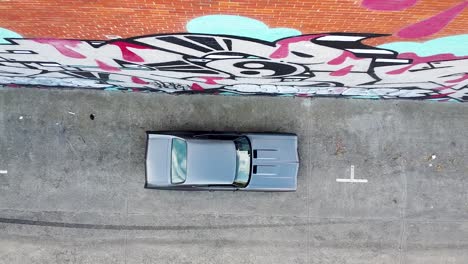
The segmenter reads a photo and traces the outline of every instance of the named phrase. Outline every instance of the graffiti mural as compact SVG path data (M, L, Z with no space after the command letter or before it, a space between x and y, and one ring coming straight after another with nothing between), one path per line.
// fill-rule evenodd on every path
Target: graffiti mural
M107 1L61 1L42 0L41 6L31 0L12 0L2 6L4 10L0 23L0 85L14 87L22 86L95 89L174 93L204 93L234 95L250 95L259 94L285 96L366 98L385 99L393 98L459 102L468 101L468 33L466 29L468 0L367 0L347 1L325 0L280 1L264 0L223 1L187 0L155 1L137 0L111 3Z
M327 33L293 36L270 42L251 38L220 35L182 33L145 36L125 39L107 40L20 39L6 38L8 43L0 45L0 85L28 85L54 87L75 87L114 90L151 91L174 93L257 94L308 96L337 96L365 98L405 98L463 102L468 100L468 56L447 53L425 56L412 52L397 52L392 50L361 44L364 39L382 36L374 34Z

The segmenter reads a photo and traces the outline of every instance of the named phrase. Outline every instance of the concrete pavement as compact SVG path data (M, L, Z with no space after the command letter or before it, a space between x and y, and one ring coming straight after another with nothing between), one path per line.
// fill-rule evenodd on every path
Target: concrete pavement
M406 101L386 101L265 97L239 97L202 95L182 96L94 91L19 89L0 88L0 225L0 263L335 263L438 263L468 263L468 140L468 108L465 104ZM145 136L146 130L179 130L184 129L296 132L299 136L301 161L297 193L181 192L143 189ZM369 183L337 183L336 178L350 178L352 164L355 178L367 179Z

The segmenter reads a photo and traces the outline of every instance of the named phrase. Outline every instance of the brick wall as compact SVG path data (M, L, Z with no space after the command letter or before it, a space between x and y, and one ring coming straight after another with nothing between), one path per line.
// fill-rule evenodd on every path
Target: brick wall
M0 26L14 31L25 37L42 37L88 39L106 39L106 35L117 35L123 37L162 33L186 32L185 25L190 19L211 14L220 14L241 15L260 20L272 27L287 27L300 30L304 34L322 32L353 32L394 34L401 28L439 13L461 2L460 0L420 0L414 6L402 11L376 11L367 9L361 6L361 0L246 0L242 1L176 0L167 1L133 0L118 1L103 0L0 0ZM432 39L437 37L467 33L468 12L464 11L440 32L429 37ZM373 45L398 40L398 37L393 36L370 40L366 43Z

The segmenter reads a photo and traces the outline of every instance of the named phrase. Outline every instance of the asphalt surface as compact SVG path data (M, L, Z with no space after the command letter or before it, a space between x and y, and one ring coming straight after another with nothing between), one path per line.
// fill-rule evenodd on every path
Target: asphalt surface
M187 96L115 92L0 88L0 263L326 263L353 263L468 264L468 104L409 101L385 101L275 97ZM145 130L179 130L184 129L295 132L299 137L300 167L297 193L200 192L165 191L144 189ZM367 183L337 182L337 178L350 179L352 165L355 179L366 179Z

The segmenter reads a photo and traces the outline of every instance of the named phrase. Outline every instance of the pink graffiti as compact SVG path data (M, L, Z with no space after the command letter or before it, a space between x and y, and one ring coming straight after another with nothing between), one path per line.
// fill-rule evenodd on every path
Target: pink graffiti
M279 46L270 56L270 58L274 58L278 59L287 57L289 53L289 45L293 43L303 42L304 41L308 41L324 36L328 35L326 34L317 34L315 35L309 35L294 37L289 38L278 41L277 43Z
M191 90L196 91L204 91L205 89L196 83L193 83L191 86Z
M419 0L363 0L362 2L362 6L366 7L366 8L374 10L395 11L403 10L412 6L416 4Z
M204 79L206 84L219 84L215 81L217 80L221 80L225 78L219 77L211 77L207 76L209 77L200 77L198 78Z
M76 47L82 42L78 40L73 40L51 39L33 39L35 42L43 44L48 44L52 46L59 52L63 55L71 58L82 59L86 58L87 57L71 49Z
M344 63L347 58L355 60L360 60L364 58L358 58L352 53L348 51L343 51L341 55L333 59L328 62L329 65L339 65L343 63Z
M130 48L139 49L151 49L148 47L144 46L127 42L121 41L115 41L108 44L118 46L121 51L123 59L133 62L144 62L144 59L135 53L128 49Z
M465 73L464 75L459 78L451 80L446 81L446 83L456 83L461 82L465 80L468 80L468 73Z
M329 75L332 76L342 76L346 75L351 72L351 71L353 67L353 65L349 65L349 66L343 68L336 71L330 73Z
M443 54L431 55L432 56L421 57L414 53L402 53L398 55L398 58L407 59L411 59L412 61L411 65L406 66L402 68L394 70L387 72L387 74L394 75L403 73L415 66L419 64L424 63L439 61L453 60L462 59L468 58L468 56L464 56L458 57L452 54L447 53Z
M419 38L429 36L436 33L440 31L468 6L468 0L461 3L434 16L406 27L400 30L396 35L403 38Z
M149 84L149 82L147 82L137 77L133 77L135 76L131 77L132 82L138 84Z
M99 68L105 71L120 71L120 69L107 64L106 63L96 59L97 60L95 60Z
M393 70L385 73L387 74L394 75L401 74L412 68L412 67L416 65L417 64L411 64L413 65L409 65L399 69Z

